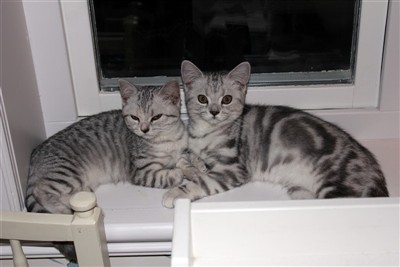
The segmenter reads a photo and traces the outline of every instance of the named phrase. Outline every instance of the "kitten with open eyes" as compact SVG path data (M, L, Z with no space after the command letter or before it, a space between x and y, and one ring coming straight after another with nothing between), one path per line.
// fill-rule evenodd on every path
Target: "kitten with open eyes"
M293 199L349 197L379 197L388 196L385 179L378 163L371 153L348 134L338 127L306 112L285 106L245 105L247 86L250 76L250 64L244 61L228 73L203 73L190 61L182 61L181 70L185 93L185 99L189 117L188 127L189 141L189 150L203 160L208 168L207 172L193 171L190 181L168 191L164 196L164 206L173 207L175 198L187 198L194 200L229 190L252 181L263 181L282 185Z
M181 183L183 178L183 170L175 167L187 145L187 133L185 127L180 118L180 89L177 81L170 81L162 87L148 87L138 88L124 80L120 80L120 91L122 99L122 110L116 110L102 113L85 118L54 135L34 149L31 156L26 199L27 210L33 212L70 214L69 198L75 193L81 191L93 191L101 184L110 183L127 182L137 185L159 188L167 188L175 186ZM68 244L56 245L68 259L76 259L75 251L72 245Z

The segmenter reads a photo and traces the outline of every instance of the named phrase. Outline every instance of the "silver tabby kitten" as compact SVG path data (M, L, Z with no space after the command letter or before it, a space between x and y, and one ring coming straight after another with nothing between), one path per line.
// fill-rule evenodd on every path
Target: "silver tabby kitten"
M187 144L187 133L185 127L180 118L180 89L177 81L170 81L162 87L148 87L138 88L126 81L120 80L120 89L122 100L122 110L117 110L101 113L81 120L51 137L37 147L33 152L31 157L26 200L27 210L34 212L70 214L71 210L69 203L70 196L79 191L94 191L99 185L107 183L129 182L136 185L160 188L166 188L178 185L183 180L183 171L175 166ZM75 252L72 245L63 245L58 249L69 259L75 259Z
M172 208L175 198L187 198L194 200L228 190L251 181L263 181L279 184L286 188L289 195L294 199L348 197L372 197L389 196L385 180L379 165L372 154L349 135L338 127L303 111L283 106L245 105L245 99L250 73L250 64L244 61L227 74L217 73L202 73L192 62L184 61L181 68L185 91L185 99L189 116L189 149L203 160L208 169L207 173L193 171L190 181L168 191L164 197L164 204Z

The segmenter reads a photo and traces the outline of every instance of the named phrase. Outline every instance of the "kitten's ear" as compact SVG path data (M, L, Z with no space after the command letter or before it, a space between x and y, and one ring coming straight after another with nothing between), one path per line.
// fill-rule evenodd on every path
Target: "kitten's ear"
M132 84L126 80L121 79L117 82L119 83L121 97L124 104L128 101L127 100L135 94L137 93L138 89Z
M189 84L193 82L195 80L203 76L203 74L197 66L196 66L191 62L187 60L184 60L181 65L181 73L182 79L184 84Z
M168 101L172 104L175 105L179 105L180 103L180 89L178 81L174 80L170 80L172 81L169 81L163 86L158 94L159 95L161 96L163 100Z
M238 82L243 85L246 85L250 79L251 67L249 62L243 62L238 65L228 74L228 78L232 79L237 82Z

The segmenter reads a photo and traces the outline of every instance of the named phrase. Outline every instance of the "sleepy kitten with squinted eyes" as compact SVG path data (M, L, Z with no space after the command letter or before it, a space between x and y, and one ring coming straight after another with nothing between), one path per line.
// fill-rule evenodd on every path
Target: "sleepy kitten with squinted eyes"
M122 101L122 110L114 110L101 113L82 119L54 135L35 148L31 155L26 200L27 210L31 212L68 214L72 213L69 203L70 197L75 193L81 191L95 191L101 184L125 182L148 187L161 188L167 188L175 186L181 183L184 176L183 170L177 167L178 162L182 162L182 156L187 144L187 133L184 125L180 117L180 89L177 81L171 81L162 86L149 86L140 88L124 80L120 80L120 90ZM55 244L63 254L70 260L77 259L73 244Z
M377 161L371 153L347 133L338 127L315 116L300 110L284 106L254 105L245 104L247 86L250 76L250 64L246 62L241 63L228 73L204 73L189 61L182 61L181 70L185 93L185 100L189 117L188 127L189 141L189 150L203 160L208 168L207 172L193 171L189 181L168 191L164 196L164 206L173 207L175 198L187 198L194 200L229 190L252 181L264 181L284 186L292 199L351 197L384 197L388 195L385 179Z

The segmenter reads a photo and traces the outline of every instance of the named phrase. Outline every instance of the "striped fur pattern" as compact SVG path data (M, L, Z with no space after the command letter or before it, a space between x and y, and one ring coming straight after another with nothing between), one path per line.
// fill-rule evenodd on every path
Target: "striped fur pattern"
M371 153L348 134L336 126L306 112L284 106L245 105L245 99L250 72L250 64L245 61L228 73L203 73L191 62L185 60L182 64L182 77L185 88L185 99L189 115L189 149L203 160L208 169L206 173L193 170L192 177L188 177L191 181L170 190L164 196L165 205L172 207L175 198L188 198L193 200L226 191L251 181L263 181L281 185L286 188L289 195L294 199L350 197L375 197L388 196L385 179L378 163Z
M183 176L182 170L175 167L187 144L187 133L184 125L180 118L180 89L177 81L168 82L162 87L148 87L138 88L126 81L121 79L120 86L123 106L122 110L117 110L101 113L81 120L51 137L36 148L31 155L26 201L27 210L33 212L71 214L69 203L70 196L79 191L94 191L99 185L109 183L128 182L137 185L160 188L167 188L175 186L182 182ZM76 256L71 245L69 249L61 248L65 256L70 259Z

